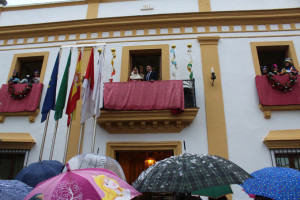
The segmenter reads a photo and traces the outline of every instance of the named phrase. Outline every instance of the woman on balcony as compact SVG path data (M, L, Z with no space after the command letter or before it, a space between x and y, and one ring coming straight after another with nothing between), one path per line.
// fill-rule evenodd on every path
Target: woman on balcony
M138 72L138 68L136 67L134 67L132 72L131 73L130 77L129 78L130 81L139 81L143 80L143 78Z

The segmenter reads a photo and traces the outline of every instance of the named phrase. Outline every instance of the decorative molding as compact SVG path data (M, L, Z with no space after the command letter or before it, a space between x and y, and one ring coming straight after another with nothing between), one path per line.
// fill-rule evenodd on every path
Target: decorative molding
M0 27L0 39L4 39L27 38L47 36L73 34L92 32L91 33L99 32L122 31L130 30L133 31L132 37L134 35L134 30L139 30L143 29L145 34L147 29L159 29L164 28L168 29L175 28L180 28L181 32L177 34L188 34L199 33L196 28L194 28L192 32L188 33L183 32L185 27L205 27L205 33L210 32L209 27L211 26L229 26L230 31L235 32L242 32L242 29L236 31L231 27L237 25L241 26L246 25L253 25L254 29L250 31L281 31L296 30L296 26L291 25L291 29L283 29L282 24L290 24L299 23L300 15L300 8L294 8L292 9L260 10L250 11L234 11L212 12L187 13L148 15L136 17L136 16L123 17L105 18L89 19L47 23L11 26L6 26ZM270 30L272 29L261 30L255 29L256 25L266 25L268 24L277 24L279 28L278 30ZM156 33L150 35L166 35L159 32L161 31L156 31ZM221 31L225 33L229 31ZM222 30L219 27L218 30ZM165 34L170 34L169 32Z
M29 133L0 133L0 149L31 149L35 144L36 143Z
M105 129L108 133L117 134L129 133L132 134L155 133L178 133L184 128L190 125L194 119L199 109L200 108L189 108L185 109L183 113L174 115L171 114L170 110L163 110L141 111L127 111L105 110L101 110L101 114L97 121L101 128Z
M300 148L300 129L295 129L293 130L282 130L270 131L266 137L265 137L263 142L264 142L269 149L292 148Z
M4 123L6 117L9 116L27 116L29 117L29 121L30 123L34 123L36 118L39 113L39 109L35 110L37 111L27 112L4 112L0 113L0 123Z
M198 37L197 38L197 39L201 46L202 45L217 45L219 41L220 37L221 36L200 36Z
M136 142L107 142L106 147L106 155L108 156L116 159L116 151L147 151L156 150L160 151L165 150L172 150L174 154L174 155L178 155L182 153L182 142L180 141L170 141L150 142L142 142L138 141Z
M264 106L260 104L259 105L260 110L262 110L264 114L264 116L266 119L270 119L271 117L271 112L274 111L279 111L296 110L300 110L300 105L288 105L272 106Z

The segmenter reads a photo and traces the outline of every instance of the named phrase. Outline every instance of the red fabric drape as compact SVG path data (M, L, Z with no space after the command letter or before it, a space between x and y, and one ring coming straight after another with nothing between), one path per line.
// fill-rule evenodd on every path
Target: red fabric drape
M266 75L262 75L264 76L256 76L255 80L256 82L257 91L259 99L261 105L269 106L278 105L299 105L300 103L300 90L299 83L296 83L296 84L292 86L292 91L283 92L275 88L276 87L273 88ZM273 77L283 83L288 81L290 76L286 75L280 76L276 75ZM300 81L300 75L297 75L297 80Z
M8 91L8 86L7 84L3 84L0 91L0 112L17 112L30 111L34 111L38 109L40 101L41 93L43 88L43 84L41 83L36 83L32 84L32 89L30 93L25 97L21 99L12 99ZM16 91L21 91L27 87L27 84L14 84L14 87Z
M176 110L184 110L184 99L183 82L180 80L176 80L172 81L155 81L151 82L147 81L117 82L104 84L104 108L108 109L119 110L161 110L165 109Z

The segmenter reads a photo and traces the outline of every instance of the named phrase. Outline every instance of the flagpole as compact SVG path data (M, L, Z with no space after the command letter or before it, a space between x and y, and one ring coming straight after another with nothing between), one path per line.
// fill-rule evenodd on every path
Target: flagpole
M65 163L67 151L68 148L69 138L70 131L72 122L73 112L71 115L71 119L68 129L66 137L65 149L64 154L63 163Z
M49 119L50 114L50 110L47 115L47 118L44 130L42 142L40 151L39 160L40 161L41 161L43 153L45 141L47 131Z
M96 127L97 119L94 115L94 129L92 141L91 152L92 153L94 153L95 140L96 132Z
M80 134L79 138L78 149L77 153L79 156L81 147L82 139L82 135L84 127L84 124L86 123L82 124L81 125Z
M52 141L50 153L49 160L52 160L53 154L55 143L57 131L58 124L59 120L57 120L55 126L55 128Z

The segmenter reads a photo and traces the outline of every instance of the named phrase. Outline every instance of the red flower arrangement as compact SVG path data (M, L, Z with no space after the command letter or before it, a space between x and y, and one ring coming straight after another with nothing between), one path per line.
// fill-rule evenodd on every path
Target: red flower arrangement
M297 75L293 75L292 73L288 74L289 75L289 79L288 82L285 82L283 83L278 80L275 79L274 75L270 73L270 74L267 75L267 77L269 81L272 85L272 87L273 87L279 90L284 92L289 91L293 90L292 89L292 87L296 82L297 84Z
M21 99L25 97L26 97L26 95L30 93L32 89L32 84L30 83L28 83L25 89L21 91L15 91L15 89L13 85L15 85L11 82L9 82L8 85L8 92L9 92L11 97L14 99Z

